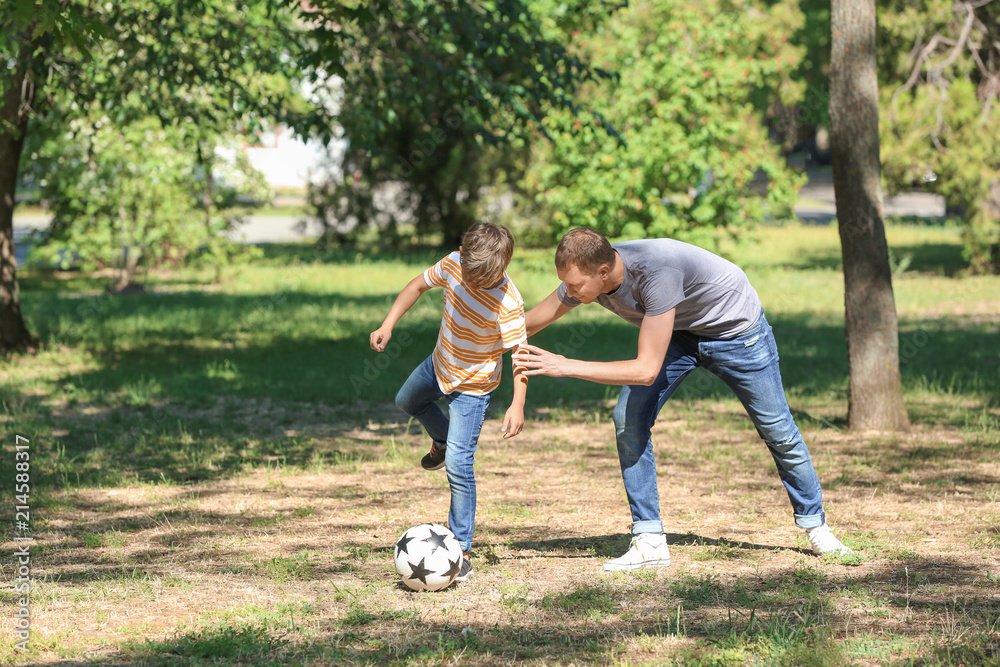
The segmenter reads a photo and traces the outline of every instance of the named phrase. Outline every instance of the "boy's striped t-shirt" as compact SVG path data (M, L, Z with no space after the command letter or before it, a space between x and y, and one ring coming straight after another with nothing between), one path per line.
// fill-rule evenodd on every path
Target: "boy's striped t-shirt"
M506 274L500 285L494 288L474 290L463 283L459 252L453 252L423 273L424 279L429 286L444 288L444 311L433 359L437 379L441 389L446 394L457 392L480 395L492 392L499 384L501 372L501 356L504 351L527 341L523 299L513 283Z

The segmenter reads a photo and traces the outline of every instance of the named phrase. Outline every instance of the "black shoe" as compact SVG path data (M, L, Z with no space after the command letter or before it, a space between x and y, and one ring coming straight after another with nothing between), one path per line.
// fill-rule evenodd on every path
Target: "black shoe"
M466 557L463 557L461 567L459 573L454 581L457 582L463 582L472 577L474 574L470 558Z
M446 451L445 447L439 447L436 442L432 442L430 452L421 459L421 466L426 470L437 470L445 466L445 459Z

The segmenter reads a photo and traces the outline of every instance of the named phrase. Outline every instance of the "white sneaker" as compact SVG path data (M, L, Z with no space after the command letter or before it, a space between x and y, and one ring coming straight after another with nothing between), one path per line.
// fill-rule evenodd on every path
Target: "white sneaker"
M810 542L813 553L818 555L831 554L841 556L855 553L851 549L839 541L833 534L828 526L824 523L822 526L806 529L806 534Z
M670 565L670 555L666 540L666 536L662 533L641 533L632 538L629 549L623 556L606 562L601 569L605 572L633 570L654 567L664 567Z

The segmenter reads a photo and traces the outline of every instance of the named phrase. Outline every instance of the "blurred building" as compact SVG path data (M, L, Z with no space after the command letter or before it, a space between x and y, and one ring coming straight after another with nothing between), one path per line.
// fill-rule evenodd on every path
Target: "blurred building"
M312 175L320 171L324 153L322 145L316 140L303 141L303 138L284 128L279 128L274 130L260 133L254 144L244 144L242 148L249 158L253 166L263 174L272 188L305 189Z

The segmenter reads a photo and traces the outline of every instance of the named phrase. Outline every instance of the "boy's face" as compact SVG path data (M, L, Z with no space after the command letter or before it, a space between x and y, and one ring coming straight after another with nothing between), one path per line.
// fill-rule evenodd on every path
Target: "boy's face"
M581 271L576 264L572 264L567 268L561 269L557 268L557 275L566 286L568 296L578 299L583 303L590 303L596 300L601 293L603 293L606 281L611 272L608 266L603 264L596 273L589 275Z

